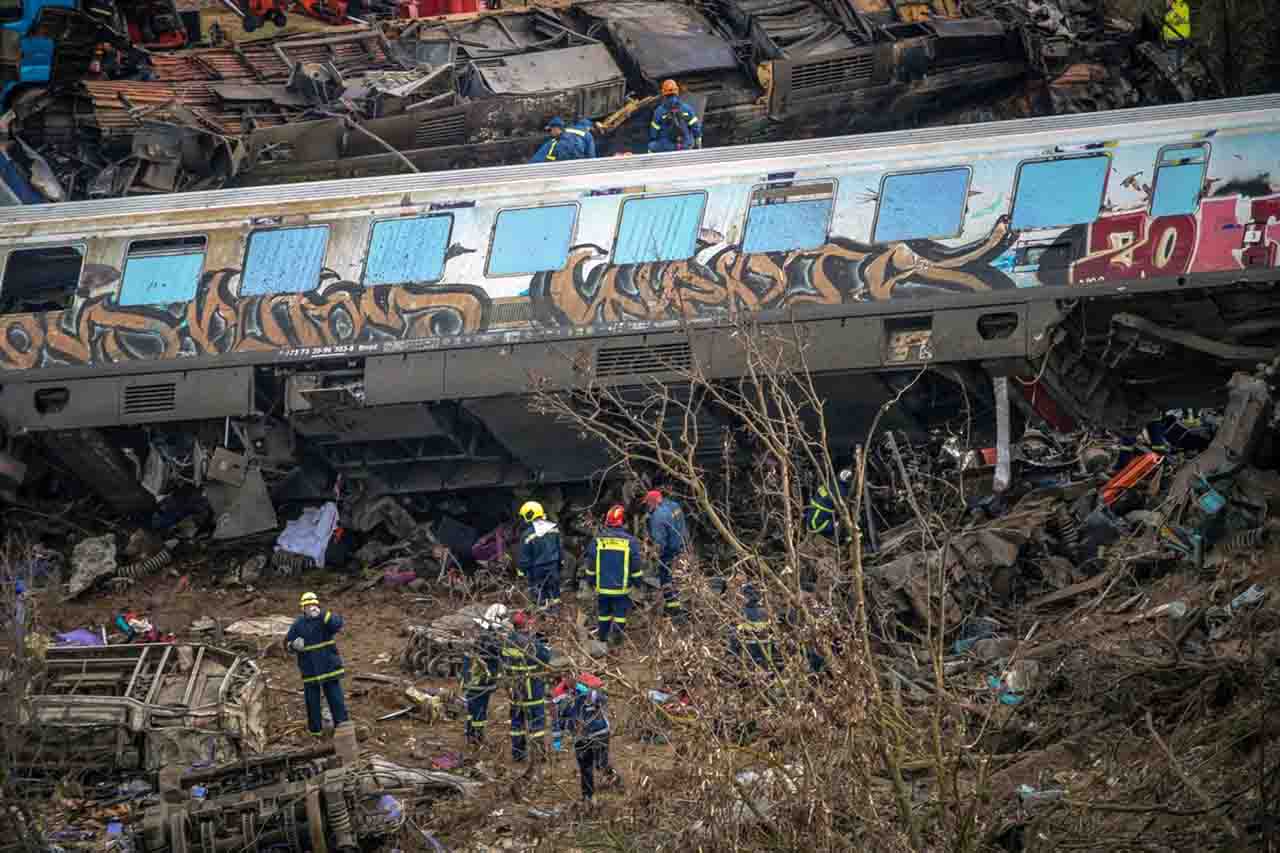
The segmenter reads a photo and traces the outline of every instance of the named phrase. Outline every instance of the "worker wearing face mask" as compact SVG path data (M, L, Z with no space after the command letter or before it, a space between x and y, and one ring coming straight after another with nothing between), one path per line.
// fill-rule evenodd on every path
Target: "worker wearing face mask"
M334 638L343 626L342 617L329 611L321 609L318 597L314 592L305 592L300 599L302 614L293 624L286 637L286 646L296 654L303 681L309 733L318 737L323 732L322 699L327 702L335 727L349 720L341 680L345 672Z

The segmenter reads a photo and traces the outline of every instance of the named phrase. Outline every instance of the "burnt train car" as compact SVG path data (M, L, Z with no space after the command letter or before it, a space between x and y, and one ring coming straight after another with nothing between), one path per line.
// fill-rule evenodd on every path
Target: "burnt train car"
M1275 355L1280 324L1280 188L1271 182L1280 148L1280 95L1137 110L630 158L6 209L0 213L0 411L15 476L26 445L53 456L121 507L144 508L156 489L157 468L176 468L262 494L257 468L285 473L309 468L361 482L364 494L424 492L582 480L606 462L572 431L539 422L527 407L532 375L551 388L573 386L583 364L600 380L625 385L666 377L673 362L698 362L714 377L733 378L742 368L726 327L745 316L806 327L813 344L808 357L842 435L858 436L897 375L926 363L952 366L950 376L1016 375L1040 415L1125 428L1168 407L1212 400L1233 369ZM930 406L905 407L925 424Z

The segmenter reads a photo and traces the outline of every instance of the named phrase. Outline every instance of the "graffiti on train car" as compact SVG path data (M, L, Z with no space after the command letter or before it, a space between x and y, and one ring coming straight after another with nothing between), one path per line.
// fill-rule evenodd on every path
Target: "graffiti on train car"
M79 300L72 310L0 318L0 364L15 369L64 365L104 364L135 360L251 352L270 352L409 340L479 332L488 326L491 301L482 288L465 284L417 285L369 287L331 277L314 290L301 293L237 297L235 289L240 269L210 270L201 277L194 300L170 306L119 306L113 293ZM93 280L108 283L120 275L113 268L99 267L92 271Z
M1139 279L1251 267L1277 267L1277 248L1280 244L1280 194L1258 197L1235 195L1205 198L1195 213L1151 217L1145 209L1105 214L1084 229L1088 239L1085 255L1072 266L1072 284L1086 284L1115 279Z
M607 250L595 245L575 245L563 270L535 275L530 290L536 321L543 324L576 326L685 317L722 316L808 304L835 304L947 293L977 293L1014 287L1014 281L991 263L1008 249L1015 237L1003 216L984 238L959 247L950 247L928 239L872 246L835 236L817 249L747 255L736 245L717 247L699 241L699 252L690 260L622 265L607 264Z

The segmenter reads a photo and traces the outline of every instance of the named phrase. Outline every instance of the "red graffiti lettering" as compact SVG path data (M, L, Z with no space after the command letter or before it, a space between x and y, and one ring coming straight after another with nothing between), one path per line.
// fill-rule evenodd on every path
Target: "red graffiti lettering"
M1167 216L1152 220L1141 211L1102 217L1090 227L1087 256L1074 265L1073 280L1078 283L1120 279L1138 279L1176 275L1186 272L1196 245L1197 229L1195 217L1188 215Z

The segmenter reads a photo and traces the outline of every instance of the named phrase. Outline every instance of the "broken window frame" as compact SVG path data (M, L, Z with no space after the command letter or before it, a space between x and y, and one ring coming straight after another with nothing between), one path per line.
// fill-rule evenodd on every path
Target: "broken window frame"
M676 262L689 259L697 253L697 240L705 218L709 193L704 189L695 191L641 194L625 197L620 203L611 245L611 265L630 265L646 263L661 263ZM666 198L684 198L699 196L701 203L690 241L692 245L688 253L670 257L647 255L641 258L623 261L618 258L618 250L622 240L622 231L626 216L627 205L634 201L642 201Z
M456 223L454 212L446 211L427 212L423 211L411 215L378 217L370 221L365 247L360 279L362 285L366 287L383 287L419 283L430 284L443 280L448 259L448 253ZM376 229L380 224L408 222L430 219L447 219L448 227L440 254L439 273L433 278L372 282L368 281L370 258L372 254Z
M742 238L742 251L747 254L765 254L773 252L804 251L817 248L829 241L831 228L839 190L839 181L834 178L815 178L798 181L778 181L761 183L752 186L747 198L747 210L743 217ZM753 204L758 193L782 190L814 188L830 186L829 206L820 241L814 244L790 245L780 248L753 250L748 248L748 239L751 233L751 216L755 209L799 203L791 200L772 204Z
M871 226L871 242L876 245L886 245L906 242L912 240L939 239L951 239L960 237L963 233L968 210L968 200L973 180L973 166L965 164L923 169L897 171L884 174L881 178L876 197L876 207ZM922 233L881 239L878 232L882 222L882 215L885 204L886 189L891 179L962 171L966 174L961 197L961 207L955 230L945 233Z
M1109 152L1070 156L1034 158L1022 161L1018 164L1015 175L1015 180L1008 210L1009 226L1014 231L1036 231L1068 228L1077 225L1089 224L1097 220L1106 199L1113 159ZM1026 167L1049 163L1055 163L1090 159L1102 159L1106 161L1096 208L1090 218L1080 221L1056 222L1052 224L1037 223L1028 225L1020 225L1016 220L1018 198L1023 185L1023 172Z
M505 278L535 275L540 272L552 272L562 270L566 264L578 232L581 212L581 205L576 201L563 201L536 205L516 206L499 208L495 213L489 236L489 245L485 265L485 278ZM516 272L494 272L492 268L499 224L504 213L519 213L552 208L568 207L573 209L573 216L563 253L563 258L557 267L547 267Z
M329 223L311 223L302 225L287 225L253 229L246 238L244 260L236 294L242 296L266 296L285 295L309 292L316 289L325 267L331 227ZM246 290L249 277L249 262L253 247L253 241L259 234L287 231L312 230L323 229L325 236L314 281L305 288L296 290L255 291L251 292Z
M205 265L208 254L209 239L206 233L186 234L169 237L131 240L126 244L120 279L116 295L116 303L123 307L132 307L176 304L194 299L205 271ZM184 257L199 255L200 264L190 291L190 295L183 299L160 301L125 302L125 290L128 279L129 264L131 260L161 257ZM144 244L178 243L182 241L192 241L197 239L201 241L199 251L192 250L183 251L179 246L169 250L142 251L138 252L137 247Z
M0 314L7 315L23 314L32 312L17 312L4 310L8 301L6 287L9 265L16 253L65 248L76 249L80 255L80 268L77 274L75 284L67 295L63 307L55 310L70 310L74 305L83 279L87 253L87 243L83 241L51 241L30 245L15 244L3 248L4 256L0 276Z
M1148 204L1148 213L1151 217L1181 215L1195 215L1204 196L1204 182L1207 177L1213 148L1209 142L1192 142L1190 143L1174 143L1161 146L1156 155L1150 197ZM1156 213L1156 204L1159 188L1160 173L1169 168L1190 165L1201 165L1201 179L1195 200L1190 210L1184 210ZM1199 148L1201 152L1199 159L1185 158L1172 162L1165 162L1166 153L1173 151L1188 151Z

